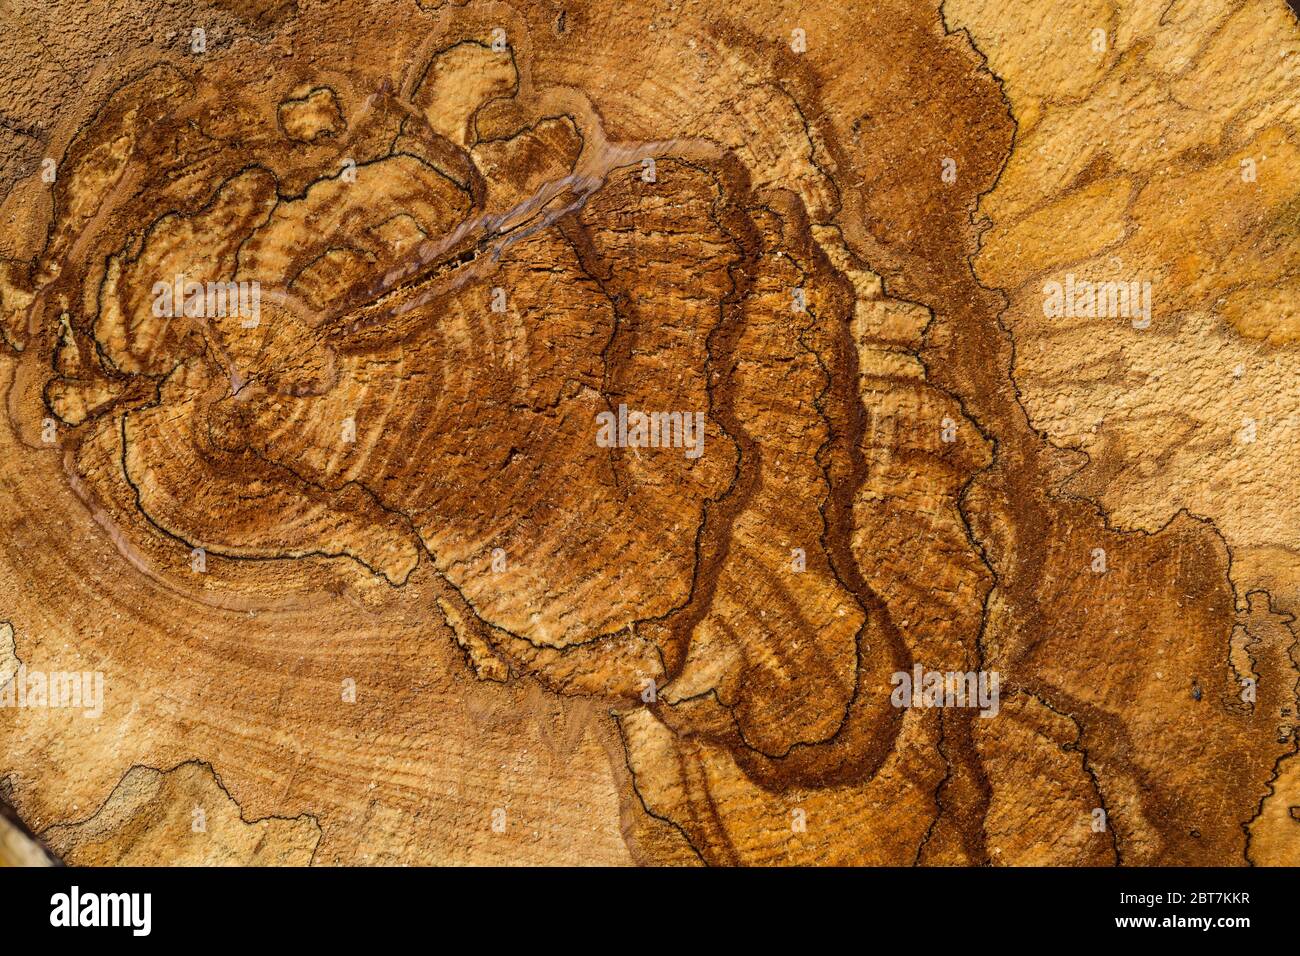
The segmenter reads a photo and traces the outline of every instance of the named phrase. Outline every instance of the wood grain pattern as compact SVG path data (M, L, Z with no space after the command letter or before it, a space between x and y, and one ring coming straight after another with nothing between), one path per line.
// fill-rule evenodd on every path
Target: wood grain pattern
M122 4L103 44L88 43L100 3L56 19L33 2L7 0L14 44L0 53L0 384L4 389L0 671L0 794L64 860L95 864L1282 864L1300 860L1293 528L1295 182L1297 22L1283 3L1075 0L732 4L239 2ZM1150 326L1113 314L1049 315L1046 288L1067 277L1151 283ZM997 681L993 706L899 705L898 676L935 672ZM50 696L76 675L77 706Z

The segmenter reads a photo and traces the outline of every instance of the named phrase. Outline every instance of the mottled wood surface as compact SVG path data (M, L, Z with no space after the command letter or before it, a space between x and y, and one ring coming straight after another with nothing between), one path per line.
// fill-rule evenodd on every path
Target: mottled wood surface
M0 706L0 795L63 860L93 864L313 864L436 863L1088 865L1300 863L1300 760L1297 755L1300 409L1300 27L1284 0L880 0L844 3L381 2L100 0L63 6L0 0L0 481L0 686L103 678L100 706ZM1044 289L1065 277L1151 283L1150 324L1122 315L1051 315ZM896 706L893 675L915 669L999 675L999 708ZM596 426L618 408L702 415L699 447L604 447ZM256 283L258 314L159 313L156 283Z

